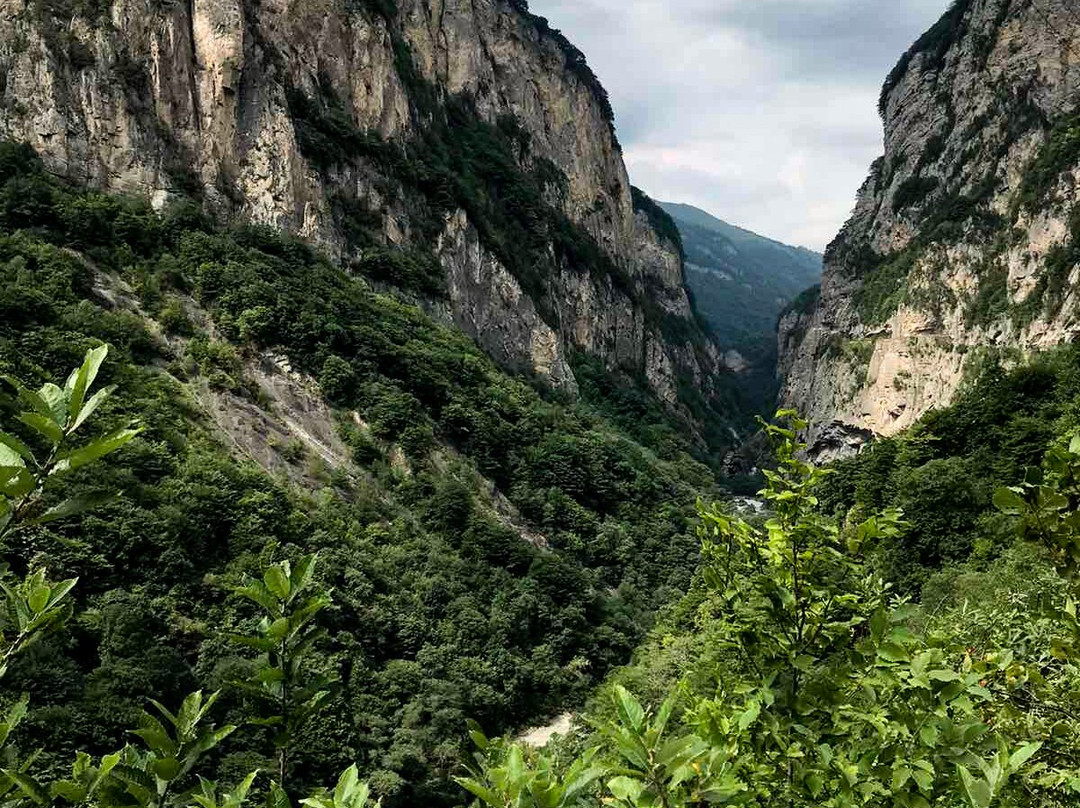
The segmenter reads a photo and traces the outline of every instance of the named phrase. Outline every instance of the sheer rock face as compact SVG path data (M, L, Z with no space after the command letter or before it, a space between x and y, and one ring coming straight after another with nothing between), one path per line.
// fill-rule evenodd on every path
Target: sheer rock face
M464 212L449 214L435 251L444 263L455 321L509 367L530 369L572 392L576 387L567 357L573 348L597 354L611 367L647 375L659 396L674 402L677 373L706 381L716 368L712 349L669 343L642 303L648 293L663 311L692 323L677 247L662 240L633 208L628 177L602 98L552 34L506 0L399 0L388 20L374 0L89 0L94 16L58 19L33 0L0 0L0 135L31 143L52 171L106 190L148 196L157 207L197 187L209 209L222 216L261 223L297 233L340 259L348 259L348 245L333 206L343 196L379 213L385 242L406 245L418 237L413 191L387 195L385 176L362 160L318 171L301 152L286 90L291 87L313 96L326 86L342 102L356 129L402 144L423 128L405 75L412 69L444 98L466 93L489 123L512 114L529 137L530 160L548 159L566 175L565 190L553 204L588 232L634 286L629 293L610 277L597 277L570 265L558 268L546 281L549 306L530 298L482 242Z
M1073 340L1078 335L1077 265L1080 224L1072 224L1080 175L1080 130L1070 138L1080 107L1080 8L1071 0L963 0L901 60L882 93L886 150L859 193L854 214L827 251L820 301L811 312L786 314L780 321L779 342L784 404L799 409L815 425L809 441L831 456L849 454L873 434L888 435L908 426L931 408L948 404L988 356L1012 362L1033 351ZM1038 168L1055 152L1058 156L1040 184Z

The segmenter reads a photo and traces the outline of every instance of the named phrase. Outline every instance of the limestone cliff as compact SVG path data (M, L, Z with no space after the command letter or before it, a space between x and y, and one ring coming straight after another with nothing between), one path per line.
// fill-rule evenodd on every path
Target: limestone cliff
M886 82L881 99L886 148L860 192L854 214L827 251L820 298L808 297L781 317L779 338L784 402L802 411L816 424L810 442L820 458L852 452L873 434L889 435L907 426L927 410L946 403L990 355L1011 362L1032 351L1072 340L1077 334L1080 216L1076 188L1080 173L1080 10L1072 0L957 0L940 21L905 54Z
M710 388L717 357L692 318L677 245L655 232L648 217L636 212L605 93L577 50L518 0L0 0L0 135L30 143L56 173L109 190L145 196L161 209L179 197L195 197L216 215L293 231L357 268L388 250L408 250L441 268L442 293L457 324L508 367L538 374L573 393L572 353L581 351L602 357L610 369L645 378L659 398L675 403L681 379Z

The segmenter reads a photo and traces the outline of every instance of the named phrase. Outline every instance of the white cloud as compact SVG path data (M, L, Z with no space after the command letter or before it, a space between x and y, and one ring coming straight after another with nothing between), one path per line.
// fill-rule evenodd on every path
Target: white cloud
M611 96L632 181L658 199L695 204L724 219L781 240L823 250L847 217L871 162L880 154L882 135L875 103L885 76L908 46L942 14L949 0L531 0L532 12L545 16L582 49Z

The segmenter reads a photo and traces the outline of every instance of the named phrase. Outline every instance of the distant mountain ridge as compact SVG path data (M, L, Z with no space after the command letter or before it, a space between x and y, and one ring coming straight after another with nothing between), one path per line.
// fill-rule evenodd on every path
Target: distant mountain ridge
M726 222L698 208L686 204L662 202L661 206L675 221L682 236L686 259L686 281L695 299L697 308L722 348L737 350L754 363L772 355L776 320L784 308L802 292L820 281L823 256L806 248L788 245Z

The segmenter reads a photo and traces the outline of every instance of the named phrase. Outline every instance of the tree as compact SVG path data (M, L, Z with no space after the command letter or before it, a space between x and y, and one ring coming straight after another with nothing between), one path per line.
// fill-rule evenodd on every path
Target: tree
M285 787L289 749L300 729L334 692L336 682L324 674L314 674L304 666L316 641L326 633L312 622L316 615L331 603L328 592L312 591L316 555L307 555L294 566L287 561L271 565L265 570L261 580L248 578L237 593L260 607L264 613L253 634L231 636L236 643L261 651L260 664L251 680L241 685L259 701L258 712L252 723L270 727L274 730L272 739L278 755L278 783Z

